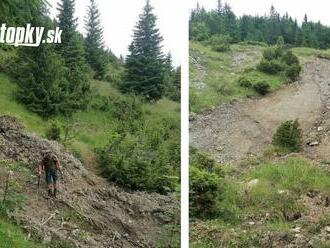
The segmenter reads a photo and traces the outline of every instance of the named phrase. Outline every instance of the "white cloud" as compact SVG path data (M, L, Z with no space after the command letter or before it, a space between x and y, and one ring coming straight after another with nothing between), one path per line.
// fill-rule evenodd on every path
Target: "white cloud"
M145 0L96 0L101 14L101 19L104 30L104 39L107 46L118 56L122 54L125 56L128 52L128 47L132 40L132 31L145 4ZM183 39L183 34L182 30L187 26L187 23L181 21L182 19L181 15L184 10L183 5L176 0L151 0L151 3L154 8L154 12L158 18L157 24L164 39L164 53L171 52L172 54L175 65L181 65L181 60L180 56ZM89 4L89 0L76 0L76 15L79 19L78 31L84 32L84 20L86 15L87 7ZM51 14L52 16L56 16L57 12L56 8L58 0L48 0L51 5L52 3Z
M330 2L327 0L315 0L311 1L295 0L226 0L228 1L223 0L223 2L228 2L233 9L236 15L240 16L243 14L260 15L264 15L265 13L269 13L270 7L273 4L276 10L282 14L288 12L290 16L291 16L297 19L300 24L302 22L305 12L308 16L309 20L312 20L316 22L319 21L324 24L330 26L330 17L329 12ZM217 4L217 0L189 0L189 5L190 9L195 8L198 2L207 9L216 8Z

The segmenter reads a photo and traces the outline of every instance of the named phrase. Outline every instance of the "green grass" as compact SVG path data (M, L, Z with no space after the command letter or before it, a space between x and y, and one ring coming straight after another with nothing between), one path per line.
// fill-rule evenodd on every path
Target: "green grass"
M225 190L220 199L218 205L219 211L229 214L234 214L236 218L227 219L223 216L210 220L200 220L192 224L191 233L191 247L201 248L208 247L259 247L260 234L268 232L277 233L288 233L290 229L294 228L296 223L286 217L298 212L302 213L306 210L299 200L300 196L305 195L310 191L319 192L325 195L330 195L330 173L323 169L319 166L301 158L290 158L282 162L271 163L265 162L247 172L244 173L235 179L231 178L231 190ZM307 222L303 224L305 231L312 235L319 232L325 226L329 224L329 216L326 215L316 220L316 224ZM258 222L258 220L262 220L261 224L248 227L248 221ZM258 182L250 187L247 183L258 178ZM231 203L229 207L228 202Z
M81 155L84 160L88 160L95 148L103 147L107 144L111 137L111 131L118 126L118 121L112 117L109 113L104 112L90 108L88 110L76 113L69 119L62 117L58 117L54 119L44 119L26 109L25 106L19 103L15 99L15 94L17 87L10 77L0 72L0 115L10 115L16 117L25 128L29 132L35 133L40 136L44 136L47 129L54 120L62 126L71 125L74 133L74 138L69 147L76 153ZM151 121L159 120L164 117L171 116L177 120L177 125L179 125L180 117L180 104L167 99L163 99L154 104L144 104L143 109L145 113L145 119ZM119 97L121 94L107 82L97 81L92 81L92 91L106 97Z
M27 240L26 236L21 229L17 226L0 217L0 247L3 248L37 248L46 247L31 241Z
M253 90L240 87L237 83L238 79L243 76L254 82L265 81L270 85L271 91L279 89L286 80L285 75L270 75L256 70L255 67L261 59L263 50L268 46L242 44L244 43L231 45L231 51L221 53L214 51L207 44L200 42L190 42L190 55L192 59L190 61L190 111L195 112L200 112L211 107L219 105L243 97L257 95ZM294 54L298 56L301 64L319 56L330 59L330 49L326 50L319 50L311 48L299 47L292 49ZM243 55L243 59L235 63L233 59ZM198 59L200 67L199 69L193 62L193 59ZM198 88L201 81L205 87ZM201 67L203 72L201 74Z
M193 112L199 112L204 109L219 105L223 103L231 101L231 100L256 94L253 90L240 87L237 82L240 77L244 76L253 81L253 82L264 81L268 82L272 91L278 89L285 80L285 77L281 75L270 75L257 71L255 67L262 57L262 53L265 48L264 46L258 46L238 44L231 46L231 51L223 53L216 52L211 49L211 47L199 42L190 42L190 54L193 59L198 59L203 71L205 72L204 76L201 79L201 70L190 60L190 110ZM205 84L203 88L199 89L196 86L196 82L200 82L201 81Z
M310 164L308 161L298 158L292 158L284 163L280 164L265 164L256 169L249 173L247 177L251 179L254 178L258 179L262 182L266 182L273 186L271 187L281 190L285 189L293 192L297 194L301 194L308 191L315 190L320 191L326 193L330 193L330 173L326 172L315 165Z

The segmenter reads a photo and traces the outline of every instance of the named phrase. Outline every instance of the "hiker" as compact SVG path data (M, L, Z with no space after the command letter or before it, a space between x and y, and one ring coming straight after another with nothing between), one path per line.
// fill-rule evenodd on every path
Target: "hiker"
M45 171L45 175L48 191L48 196L56 198L57 190L57 171L58 171L62 174L61 168L59 160L56 155L49 151L47 151L43 153L43 157L41 162L39 163L38 170L38 176L40 177L42 173L42 171Z

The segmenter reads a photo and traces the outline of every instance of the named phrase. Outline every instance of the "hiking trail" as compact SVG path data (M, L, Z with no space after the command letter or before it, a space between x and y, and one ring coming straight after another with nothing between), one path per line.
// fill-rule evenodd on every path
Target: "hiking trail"
M125 190L110 183L105 179L91 171L72 155L59 143L40 138L25 132L15 118L8 116L0 116L0 161L20 163L20 171L14 171L14 180L22 186L24 198L24 210L15 212L13 216L20 224L27 233L43 242L49 242L53 240L63 240L76 247L96 248L109 247L155 247L160 235L160 228L166 224L175 225L179 223L179 201L173 197L156 194ZM58 198L54 200L45 199L46 189L44 174L42 176L40 189L38 190L36 172L37 164L41 159L41 154L44 149L50 150L59 158L65 177L59 179L59 189Z

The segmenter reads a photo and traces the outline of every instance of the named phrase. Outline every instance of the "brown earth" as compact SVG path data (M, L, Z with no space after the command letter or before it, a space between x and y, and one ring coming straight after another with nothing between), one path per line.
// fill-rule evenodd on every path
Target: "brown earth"
M330 109L330 61L323 59L317 59L308 62L304 65L303 72L299 81L293 84L283 86L281 89L263 98L251 99L246 99L233 103L220 106L211 111L206 112L196 116L190 123L190 144L194 147L202 149L210 153L221 163L229 163L241 160L248 155L261 155L267 146L270 145L272 136L278 126L284 121L298 119L304 132L306 143L316 141L321 144L313 148L305 148L312 155L318 154L324 159L330 159L330 153L327 148L330 143L330 138L327 132L330 128L330 122L328 116Z
M24 210L16 212L13 216L28 233L28 234L44 242L64 240L76 247L155 247L158 239L162 236L162 227L167 224L172 225L179 223L179 201L169 196L124 190L110 183L87 168L58 143L27 134L13 117L4 116L0 118L0 162L0 171L4 172L5 168L1 166L6 163L18 162L28 173L23 177L20 172L14 172L13 180L22 186L25 199ZM37 186L37 179L34 172L37 164L41 157L41 152L46 149L53 151L59 158L62 163L64 175L60 180L58 199L46 199L46 186L43 179L39 190ZM3 189L0 185L0 194Z
M259 157L271 143L272 136L278 126L284 121L298 119L301 125L304 136L304 149L302 153L297 155L307 158L312 163L330 171L330 61L325 59L314 59L305 63L301 77L299 81L290 85L285 85L279 90L262 98L246 99L223 105L198 115L193 115L190 124L190 144L194 147L204 150L215 157L219 163L237 164L242 163L250 157ZM297 201L306 209L298 219L291 222L294 227L287 231L263 231L266 218L253 222L253 229L257 231L261 229L259 239L260 247L280 247L293 248L310 247L317 248L321 243L327 245L321 247L330 247L330 227L327 221L321 222L330 212L330 197L319 192L308 192L308 194L302 194ZM197 221L190 224L193 235L199 235L194 239L198 240L204 237L211 237L215 242L219 242L217 247L226 247L221 244L227 238L223 235L231 235L202 222ZM272 159L277 160L285 160L291 156L298 156L294 154ZM239 226L245 230L244 222ZM233 228L233 236L238 235Z

